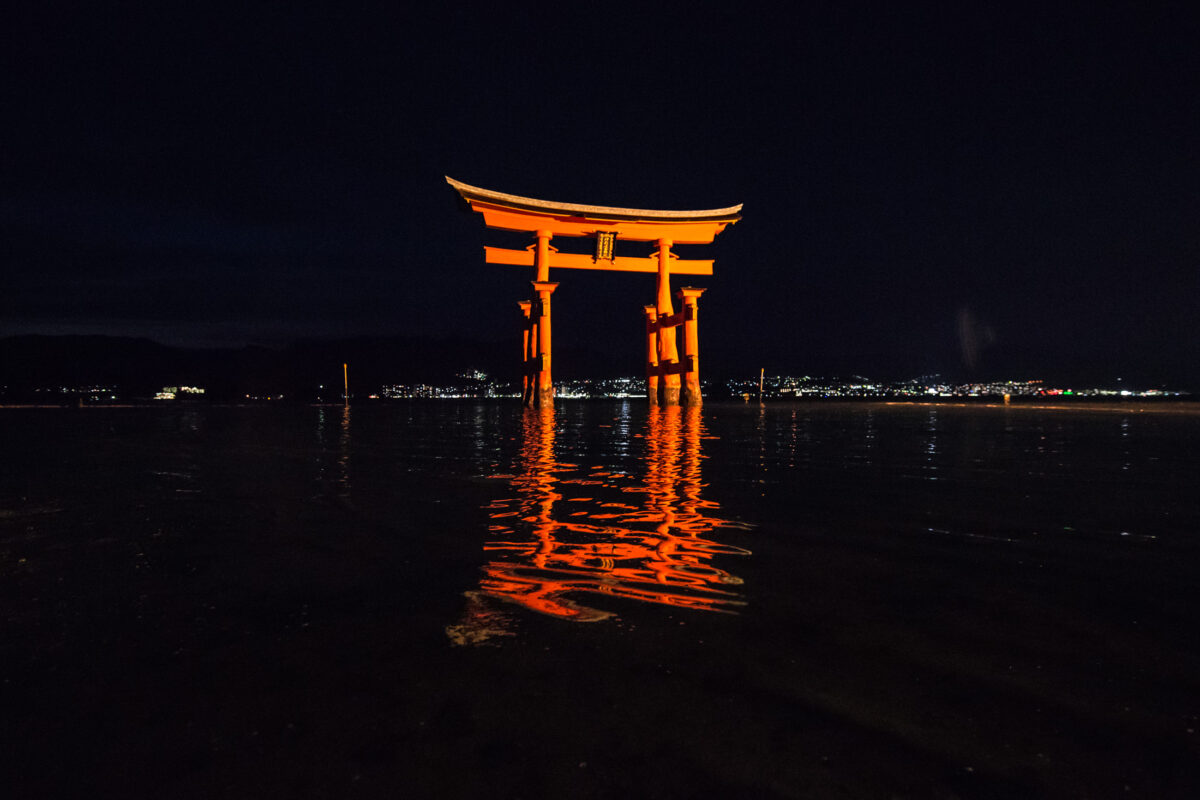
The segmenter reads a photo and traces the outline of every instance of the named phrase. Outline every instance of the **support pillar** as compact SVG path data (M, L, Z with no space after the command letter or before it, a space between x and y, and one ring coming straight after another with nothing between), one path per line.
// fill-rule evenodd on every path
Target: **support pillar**
M657 314L656 306L652 304L644 306L644 310L646 321L646 383L648 401L651 406L658 404L659 384L659 376Z
M531 315L532 301L519 301L518 304L522 314L522 328L523 334L521 363L522 375L522 402L526 405L531 405L531 367L534 355L532 348L533 330Z
M549 256L550 250L549 243L552 236L551 232L547 230L538 230L536 233L537 244L536 249L536 281L541 282L549 282Z
M558 284L550 282L535 281L531 283L538 295L537 320L537 335L538 361L535 361L535 384L533 392L533 404L539 408L553 407L554 389L552 381L551 312L551 296Z
M669 239L658 239L658 268L656 309L659 320L674 314L670 290L670 248L673 242ZM659 331L658 341L659 363L664 368L676 365L678 361L675 328L664 328ZM663 406L679 405L681 380L678 373L663 375L660 388L659 404Z
M706 290L702 288L684 287L677 293L683 305L684 317L684 379L681 392L681 405L699 407L702 403L699 376L698 331L698 298Z

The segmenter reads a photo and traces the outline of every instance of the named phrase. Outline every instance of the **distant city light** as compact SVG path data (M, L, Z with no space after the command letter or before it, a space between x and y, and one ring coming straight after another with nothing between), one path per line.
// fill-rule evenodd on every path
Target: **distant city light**
M807 376L765 376L763 384L763 397L767 399L924 399L1042 397L1098 398L1113 397L1184 397L1189 393L1156 389L1140 391L1093 388L1068 388L1048 387L1040 380L1006 381L960 384L942 381L938 376L926 376L899 382L877 381L861 376L844 379L823 379ZM484 373L470 372L459 375L462 383L440 386L425 384L398 384L383 386L371 399L455 399L520 397L520 390L511 384L488 380ZM623 378L556 381L556 398L565 400L646 398L644 378ZM743 398L757 395L759 379L755 377L741 380L730 380L716 386L705 382L705 392L707 396Z
M1117 388L1051 386L1040 380L1013 380L967 383L950 382L932 374L901 381L877 381L857 374L848 378L822 378L809 375L781 376L762 377L762 399L771 400L859 399L929 401L961 399L975 401L1050 398L1060 398L1065 401L1190 398L1190 392L1160 388L1151 389ZM520 398L520 384L496 380L483 371L471 369L458 374L452 382L440 385L423 383L383 385L360 396L371 401L410 399L489 399ZM647 386L643 377L614 378L556 381L556 398L569 401L592 399L645 399ZM124 394L112 385L59 386L30 388L35 395L58 395L71 398L71 402L102 403L114 401ZM754 375L741 379L702 383L704 396L713 400L758 398L760 376ZM196 402L209 398L209 392L201 386L167 385L152 396L155 402ZM251 402L286 400L284 393L243 394L238 397Z

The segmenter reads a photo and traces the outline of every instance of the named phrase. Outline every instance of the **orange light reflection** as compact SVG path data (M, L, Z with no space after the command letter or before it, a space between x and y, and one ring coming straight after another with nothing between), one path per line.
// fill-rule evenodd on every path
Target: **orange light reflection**
M613 613L579 604L579 596L604 595L701 610L732 613L745 602L732 588L743 581L712 563L716 555L750 555L750 550L709 539L714 528L746 528L715 516L719 504L702 498L701 442L706 436L700 408L650 407L644 435L647 468L640 484L634 476L598 467L584 468L555 459L555 408L526 409L517 475L507 476L517 495L489 504L492 537L483 548L489 556L477 595L505 600L544 614L577 621L598 621ZM640 494L640 504L612 502L619 499L631 501Z

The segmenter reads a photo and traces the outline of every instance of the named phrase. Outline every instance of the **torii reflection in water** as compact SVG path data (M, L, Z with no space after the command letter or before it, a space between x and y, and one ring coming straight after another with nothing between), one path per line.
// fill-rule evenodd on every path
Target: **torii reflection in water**
M719 504L702 497L701 444L705 434L700 408L649 407L644 435L646 471L640 484L636 476L600 467L586 468L556 459L555 408L548 406L524 411L522 446L516 475L506 476L516 494L486 506L492 521L480 589L466 594L471 600L463 622L446 630L456 644L476 643L507 632L497 611L486 602L488 598L514 603L540 613L574 621L599 621L613 616L613 612L583 604L583 596L598 595L710 611L733 613L745 603L735 589L743 580L712 563L716 556L750 555L746 548L720 543L709 537L716 528L745 529L749 526L714 516Z

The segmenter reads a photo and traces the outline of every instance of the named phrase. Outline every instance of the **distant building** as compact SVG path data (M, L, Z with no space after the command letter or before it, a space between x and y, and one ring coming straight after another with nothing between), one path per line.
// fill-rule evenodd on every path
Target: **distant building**
M196 399L205 394L205 389L201 387L185 386L167 386L155 395L154 400Z

